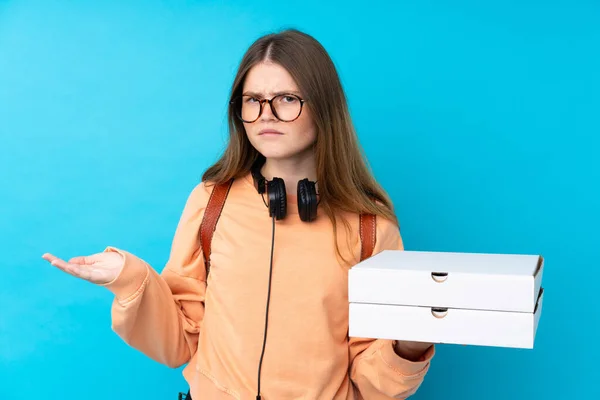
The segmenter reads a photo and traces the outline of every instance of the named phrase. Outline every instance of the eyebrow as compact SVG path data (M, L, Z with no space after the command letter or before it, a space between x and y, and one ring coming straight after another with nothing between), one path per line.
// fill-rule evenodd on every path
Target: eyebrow
M294 94L298 96L301 96L299 91L295 90L283 90L285 91L281 91L266 93L272 96L275 96L287 94ZM247 91L242 93L243 95L262 98L263 96L264 98L264 94L256 92L251 91Z

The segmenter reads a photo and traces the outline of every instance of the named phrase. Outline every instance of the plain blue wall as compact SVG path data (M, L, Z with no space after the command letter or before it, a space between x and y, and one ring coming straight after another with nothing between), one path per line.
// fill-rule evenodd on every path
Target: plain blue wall
M597 382L600 332L596 279L599 216L600 6L591 0L483 2L407 1L384 4L345 1L326 5L310 0L289 2L245 1L128 2L0 1L0 268L0 400L18 400L27 389L46 399L172 399L186 387L179 371L158 365L125 345L110 329L110 293L59 272L39 257L47 250L65 258L102 251L106 245L120 246L148 260L159 272L167 260L172 234L187 196L204 169L217 158L224 142L227 93L237 64L246 48L259 35L285 27L300 27L324 43L337 65L348 95L355 123L375 173L395 200L407 249L523 253L541 253L546 257L544 310L534 350L452 346L441 346L425 382L414 399L510 399L600 398Z

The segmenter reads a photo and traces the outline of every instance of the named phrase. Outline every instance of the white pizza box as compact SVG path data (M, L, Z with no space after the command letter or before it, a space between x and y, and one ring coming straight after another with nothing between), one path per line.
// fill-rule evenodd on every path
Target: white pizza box
M538 255L498 254L385 250L357 264L349 270L348 294L350 303L389 304L505 311L534 312L542 281L544 258Z
M540 255L495 254L386 250L354 266L349 272L349 335L355 337L360 337L474 345L532 348L542 308L543 290L541 285L544 261Z

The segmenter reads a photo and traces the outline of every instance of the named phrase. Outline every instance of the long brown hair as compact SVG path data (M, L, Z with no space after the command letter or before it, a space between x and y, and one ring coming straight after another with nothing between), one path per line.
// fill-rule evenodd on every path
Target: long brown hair
M232 86L228 111L229 143L221 158L204 172L203 181L217 184L246 175L254 162L263 157L249 142L242 122L236 116L235 104L231 101L242 92L245 78L250 69L257 64L266 61L274 62L284 67L295 80L309 107L316 127L317 135L314 149L321 208L333 223L336 252L342 258L337 241L336 219L341 215L340 211L354 213L371 213L398 223L390 198L373 177L357 137L348 109L346 97L334 64L323 46L312 36L294 29L288 29L278 33L272 33L261 37L252 44L243 56ZM351 229L348 221L342 218L347 230Z

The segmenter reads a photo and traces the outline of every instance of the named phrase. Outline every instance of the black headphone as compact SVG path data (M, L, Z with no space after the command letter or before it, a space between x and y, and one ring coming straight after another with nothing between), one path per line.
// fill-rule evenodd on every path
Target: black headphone
M266 347L271 286L273 263L273 257L275 233L275 221L285 218L287 211L287 194L284 179L275 176L270 182L264 177L260 171L266 160L261 157L255 161L251 167L251 172L253 179L255 188L262 197L265 204L269 210L269 214L272 219L272 237L267 300L265 316L265 324L262 350L259 362L257 384L258 386L256 399L260 400L261 376L262 363ZM315 220L317 216L318 198L316 188L316 182L311 181L307 178L298 181L297 190L297 199L299 215L302 221L306 222L310 222ZM268 205L264 198L264 192L268 194Z
M268 200L269 215L278 220L285 218L287 211L287 200L285 184L283 179L275 177L270 182L263 176L260 170L265 160L258 160L253 165L251 169L254 184L259 194L267 193L269 202ZM316 182L311 181L307 178L298 181L297 190L297 199L299 215L302 221L307 222L311 222L315 220L317 216L317 212L318 200L316 188Z

